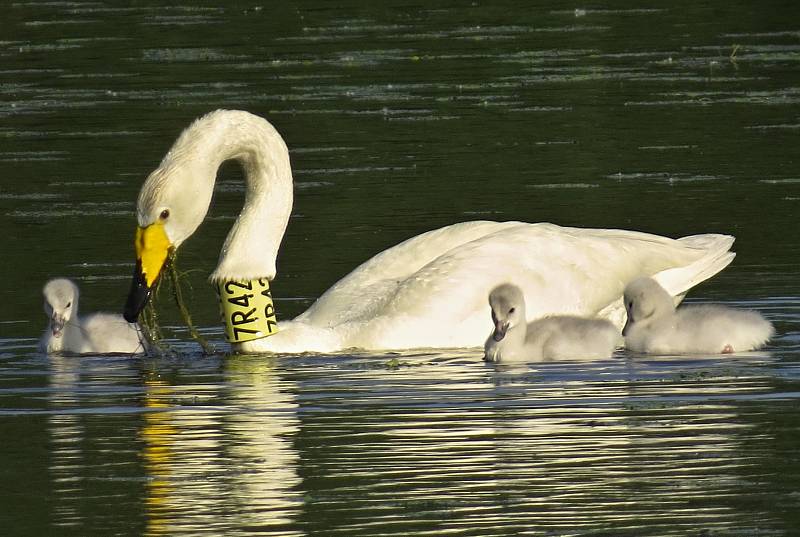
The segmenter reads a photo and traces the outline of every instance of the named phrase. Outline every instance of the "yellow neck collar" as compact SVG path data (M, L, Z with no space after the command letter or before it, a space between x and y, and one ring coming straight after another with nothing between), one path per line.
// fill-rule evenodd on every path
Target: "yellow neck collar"
M225 328L226 342L237 343L255 340L275 334L278 330L276 315L268 280L264 278L247 282L241 281L232 281L220 282L217 287Z

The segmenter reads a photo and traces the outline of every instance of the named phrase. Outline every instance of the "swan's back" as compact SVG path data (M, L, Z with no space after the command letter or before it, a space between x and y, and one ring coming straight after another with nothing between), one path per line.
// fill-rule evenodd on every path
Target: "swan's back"
M620 322L624 317L621 296L625 284L640 274L651 274L695 263L709 255L707 250L686 242L632 231L567 228L545 223L495 222L480 221L457 224L419 235L381 253L360 266L333 286L295 321L332 330L340 336L342 347L383 348L435 347L480 347L490 326L485 306L489 290L504 282L513 281L522 289L529 305L528 319L557 314L595 316L600 312ZM718 236L724 250L731 245L730 237ZM730 260L726 260L715 270L721 270Z

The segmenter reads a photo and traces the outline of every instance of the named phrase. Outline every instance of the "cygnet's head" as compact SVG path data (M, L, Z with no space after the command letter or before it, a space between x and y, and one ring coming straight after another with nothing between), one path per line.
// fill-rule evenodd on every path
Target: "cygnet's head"
M493 289L489 296L489 302L491 309L491 314L494 325L494 329L492 337L495 341L501 341L506 335L509 330L521 325L526 326L525 305L524 297L520 288L512 284L503 284Z
M49 327L54 337L61 337L64 325L72 319L76 314L78 306L79 291L77 287L72 281L63 278L59 278L48 281L43 288L44 304L44 310L50 320Z
M639 323L645 323L659 318L674 311L674 305L672 297L653 279L648 277L643 277L632 281L625 287L623 299L627 314L627 320L622 332L622 336L626 336L632 325Z

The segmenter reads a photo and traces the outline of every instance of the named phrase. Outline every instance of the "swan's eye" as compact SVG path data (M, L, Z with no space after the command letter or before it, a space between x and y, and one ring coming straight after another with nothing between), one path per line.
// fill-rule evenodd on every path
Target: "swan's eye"
M69 302L66 304L66 308L70 308L71 306L71 302Z
M163 220L165 220L170 216L170 212L169 209L164 209L160 214L160 218Z
M513 307L511 308L510 308L508 313L511 314L513 314L515 312L515 308Z

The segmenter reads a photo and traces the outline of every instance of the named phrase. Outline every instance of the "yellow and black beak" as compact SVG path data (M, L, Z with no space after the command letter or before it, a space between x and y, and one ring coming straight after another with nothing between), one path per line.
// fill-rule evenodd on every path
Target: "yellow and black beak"
M124 309L124 318L129 322L136 322L139 315L146 305L149 299L152 290L165 265L171 251L173 247L167 236L163 223L159 221L144 228L138 227L136 231L135 246L137 259L130 290Z

